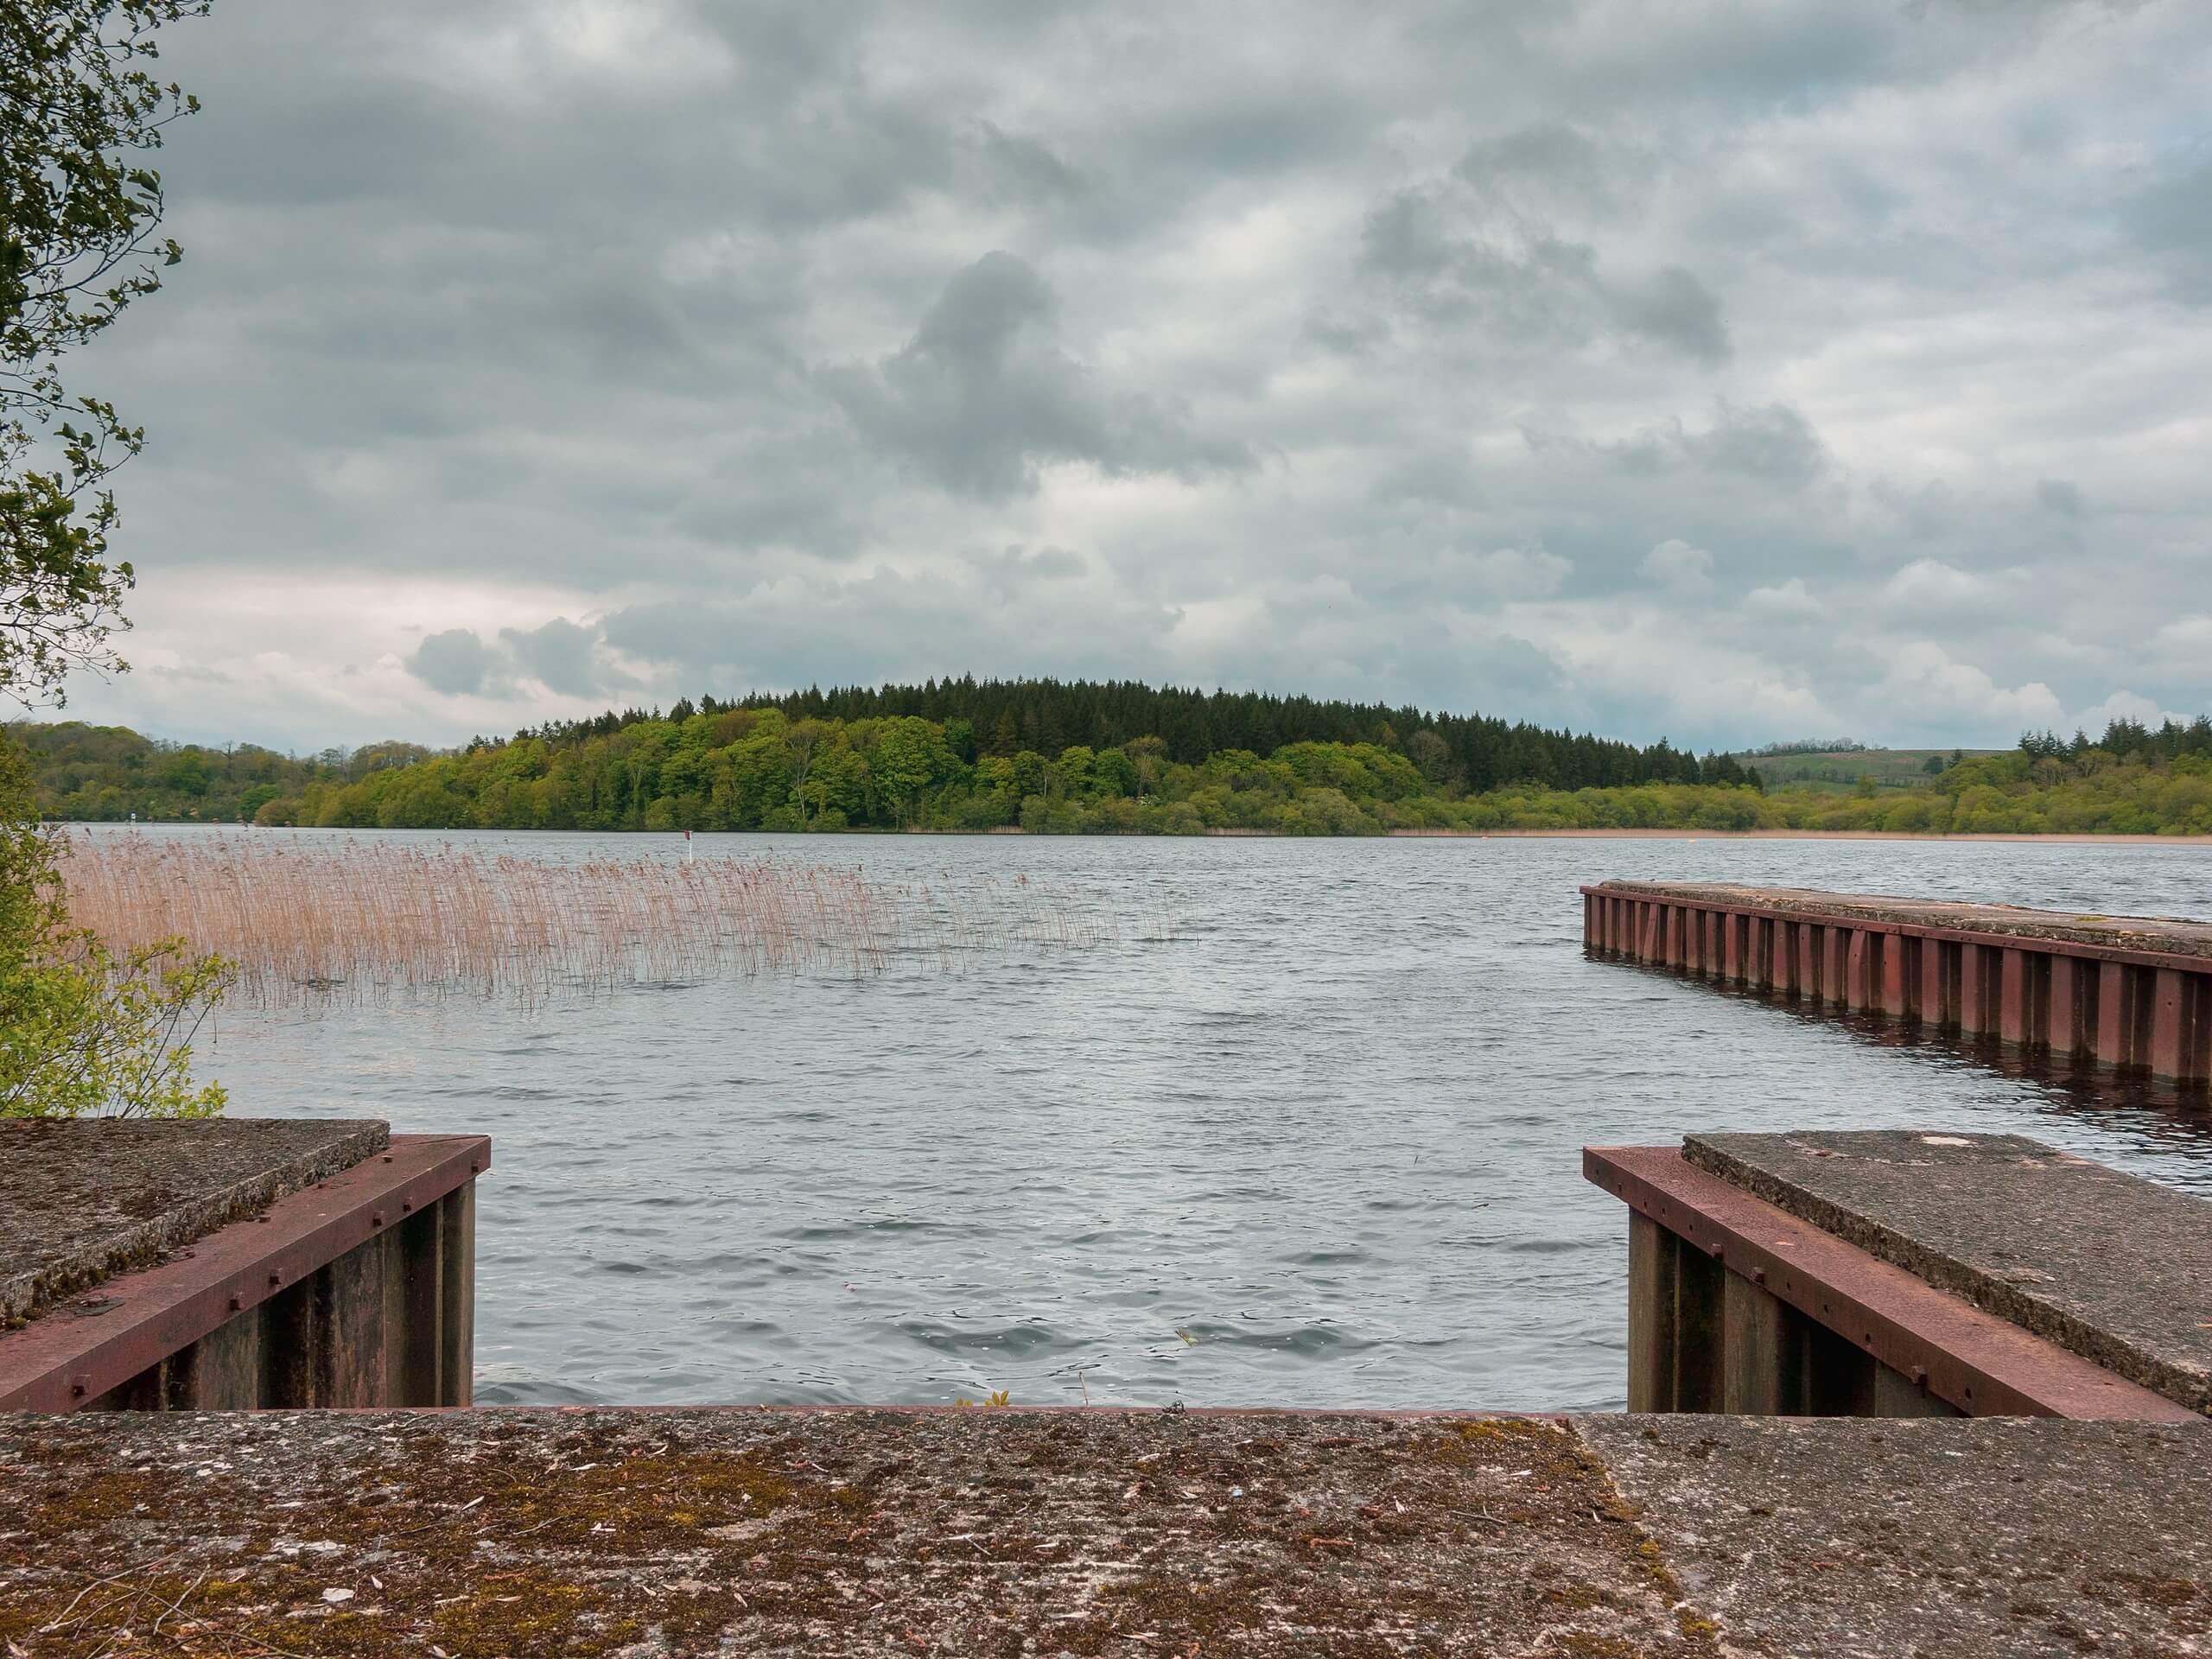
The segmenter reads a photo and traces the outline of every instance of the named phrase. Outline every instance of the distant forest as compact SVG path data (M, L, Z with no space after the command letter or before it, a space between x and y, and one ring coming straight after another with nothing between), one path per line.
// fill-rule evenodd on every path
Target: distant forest
M65 819L178 818L362 827L769 830L876 828L1192 830L1224 828L1355 833L1400 820L1380 807L1422 798L1453 803L1512 782L1567 789L1656 784L1758 789L1757 776L1732 760L1485 718L1255 694L1156 689L1130 683L961 680L678 703L543 725L442 753L397 741L301 760L246 745L221 749L158 744L123 728L57 724L14 728L34 758L44 811Z
M10 728L33 758L42 811L63 820L180 819L330 827L798 830L883 830L1190 834L1214 831L1356 836L1399 830L1594 828L1882 830L1920 833L2056 831L2212 834L2212 719L2152 728L2119 720L2098 740L2029 733L2015 750L1947 763L1908 787L1841 793L1764 792L1758 773L1734 758L1412 709L1108 683L959 680L692 702L545 725L441 753L399 741L297 759L258 747L160 744L124 728L62 723Z

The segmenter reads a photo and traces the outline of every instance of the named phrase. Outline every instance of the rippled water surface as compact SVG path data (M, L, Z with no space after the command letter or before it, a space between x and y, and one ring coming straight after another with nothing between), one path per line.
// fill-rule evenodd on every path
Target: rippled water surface
M2202 1109L2147 1090L2004 1073L1952 1045L1924 1044L1583 954L1577 884L1609 877L1722 879L2175 915L2212 914L2212 861L2201 849L2007 844L1509 839L1368 842L703 837L699 854L824 860L905 882L989 874L1176 925L1066 953L987 957L959 972L638 987L586 1005L543 1009L462 1001L226 1016L204 1062L232 1087L234 1115L383 1116L397 1131L477 1130L494 1136L496 1165L480 1189L478 1395L485 1402L938 1402L1004 1388L1016 1402L1604 1408L1624 1403L1624 1213L1579 1176L1584 1143L1671 1142L1690 1129L1910 1125L2020 1132L2212 1195L2212 1128ZM667 841L550 836L486 838L541 857L680 850Z

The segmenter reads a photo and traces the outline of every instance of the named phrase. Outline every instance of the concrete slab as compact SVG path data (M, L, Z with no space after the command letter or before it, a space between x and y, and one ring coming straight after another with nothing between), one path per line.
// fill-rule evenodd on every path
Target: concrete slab
M1332 1414L957 1411L481 1409L462 1413L0 1416L0 1639L29 1653L120 1651L123 1629L187 1653L322 1655L1066 1654L1772 1656L2149 1653L2212 1652L2212 1426L2164 1429L2054 1421L1827 1421L1704 1418L1529 1420Z
M1685 1160L1949 1293L2199 1412L2212 1412L2212 1205L2057 1151L2028 1138L1890 1129L1770 1135L1712 1134L1686 1138Z
M2078 914L2012 906L1722 883L1614 880L1603 883L1599 892L1624 898L1662 899L1908 926L1980 931L2126 951L2148 951L2212 959L2212 924L2196 919Z
M155 1618L186 1652L333 1654L894 1654L1718 1655L1574 1432L1556 1422L1316 1414L975 1410L922 1412L603 1410L378 1414L1 1417L0 1650L90 1651L122 1627L145 1631Z
M1961 1659L1962 1656L2198 1655L2212 1652L2212 1426L2170 1427L2020 1419L1887 1421L1624 1417L1580 1420L1577 1429L1655 1541L1692 1605L1721 1630L1727 1653L1847 1659Z
M382 1151L390 1141L383 1122L219 1119L186 1122L124 1119L0 1120L0 1328L31 1318L115 1274L149 1266L162 1255Z

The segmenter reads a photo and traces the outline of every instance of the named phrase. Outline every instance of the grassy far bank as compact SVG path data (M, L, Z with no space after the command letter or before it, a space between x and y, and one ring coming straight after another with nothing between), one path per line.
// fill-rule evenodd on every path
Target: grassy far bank
M1372 741L1299 741L1263 753L1235 747L1181 761L1152 733L1111 746L992 753L964 718L792 716L768 707L699 709L537 734L438 755L400 744L303 761L252 748L219 752L159 746L124 729L61 725L15 728L37 767L41 810L59 818L181 817L331 827L754 830L918 830L1181 835L1225 831L1332 836L1432 831L1622 830L1775 830L1940 835L2212 835L2212 721L2155 730L2117 721L2099 743L2031 734L2016 750L1967 757L1930 752L1909 786L1876 786L1873 766L1849 793L1788 787L1764 794L1740 767L1665 750L1659 764L1696 774L1566 789L1531 778L1469 788L1465 762L1425 724L1406 737L1379 722ZM1549 765L1555 758L1535 745L1526 765Z
M1982 749L1889 749L1853 747L1825 749L1793 746L1783 752L1740 754L1734 757L1748 769L1757 772L1769 791L1847 794L1866 784L1878 790L1904 790L1922 787L1929 777L1966 760L1982 760L2005 751Z

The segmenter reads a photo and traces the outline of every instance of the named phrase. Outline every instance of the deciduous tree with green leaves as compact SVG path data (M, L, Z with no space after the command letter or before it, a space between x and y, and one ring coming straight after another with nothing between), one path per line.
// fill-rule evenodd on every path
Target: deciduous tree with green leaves
M207 1117L220 1111L226 1095L219 1084L195 1085L191 1076L192 1045L200 1025L235 976L232 964L217 957L194 955L181 938L151 941L117 953L91 931L72 926L67 915L58 836L42 828L29 807L33 784L18 751L0 746L0 1117L101 1114Z
M143 444L143 429L130 426L111 402L73 389L63 378L65 352L111 328L130 303L159 289L162 270L181 259L181 249L159 231L165 201L160 174L147 163L172 121L196 109L196 100L154 74L158 25L207 12L208 0L0 0L0 691L25 704L61 702L68 672L122 667L109 643L134 575L128 562L109 562L109 538L119 515L106 478Z
M164 202L161 175L146 163L169 123L197 108L194 99L153 73L159 25L207 13L209 0L0 0L0 696L25 709L63 702L69 673L124 669L110 643L134 573L109 552L118 512L106 479L144 442L109 401L73 390L63 378L64 353L111 327L131 302L155 292L181 251L159 231ZM106 1112L203 1116L221 1109L223 1090L190 1080L191 1039L230 979L230 965L168 938L117 950L67 920L59 839L39 823L30 773L19 753L0 743L0 1116Z

